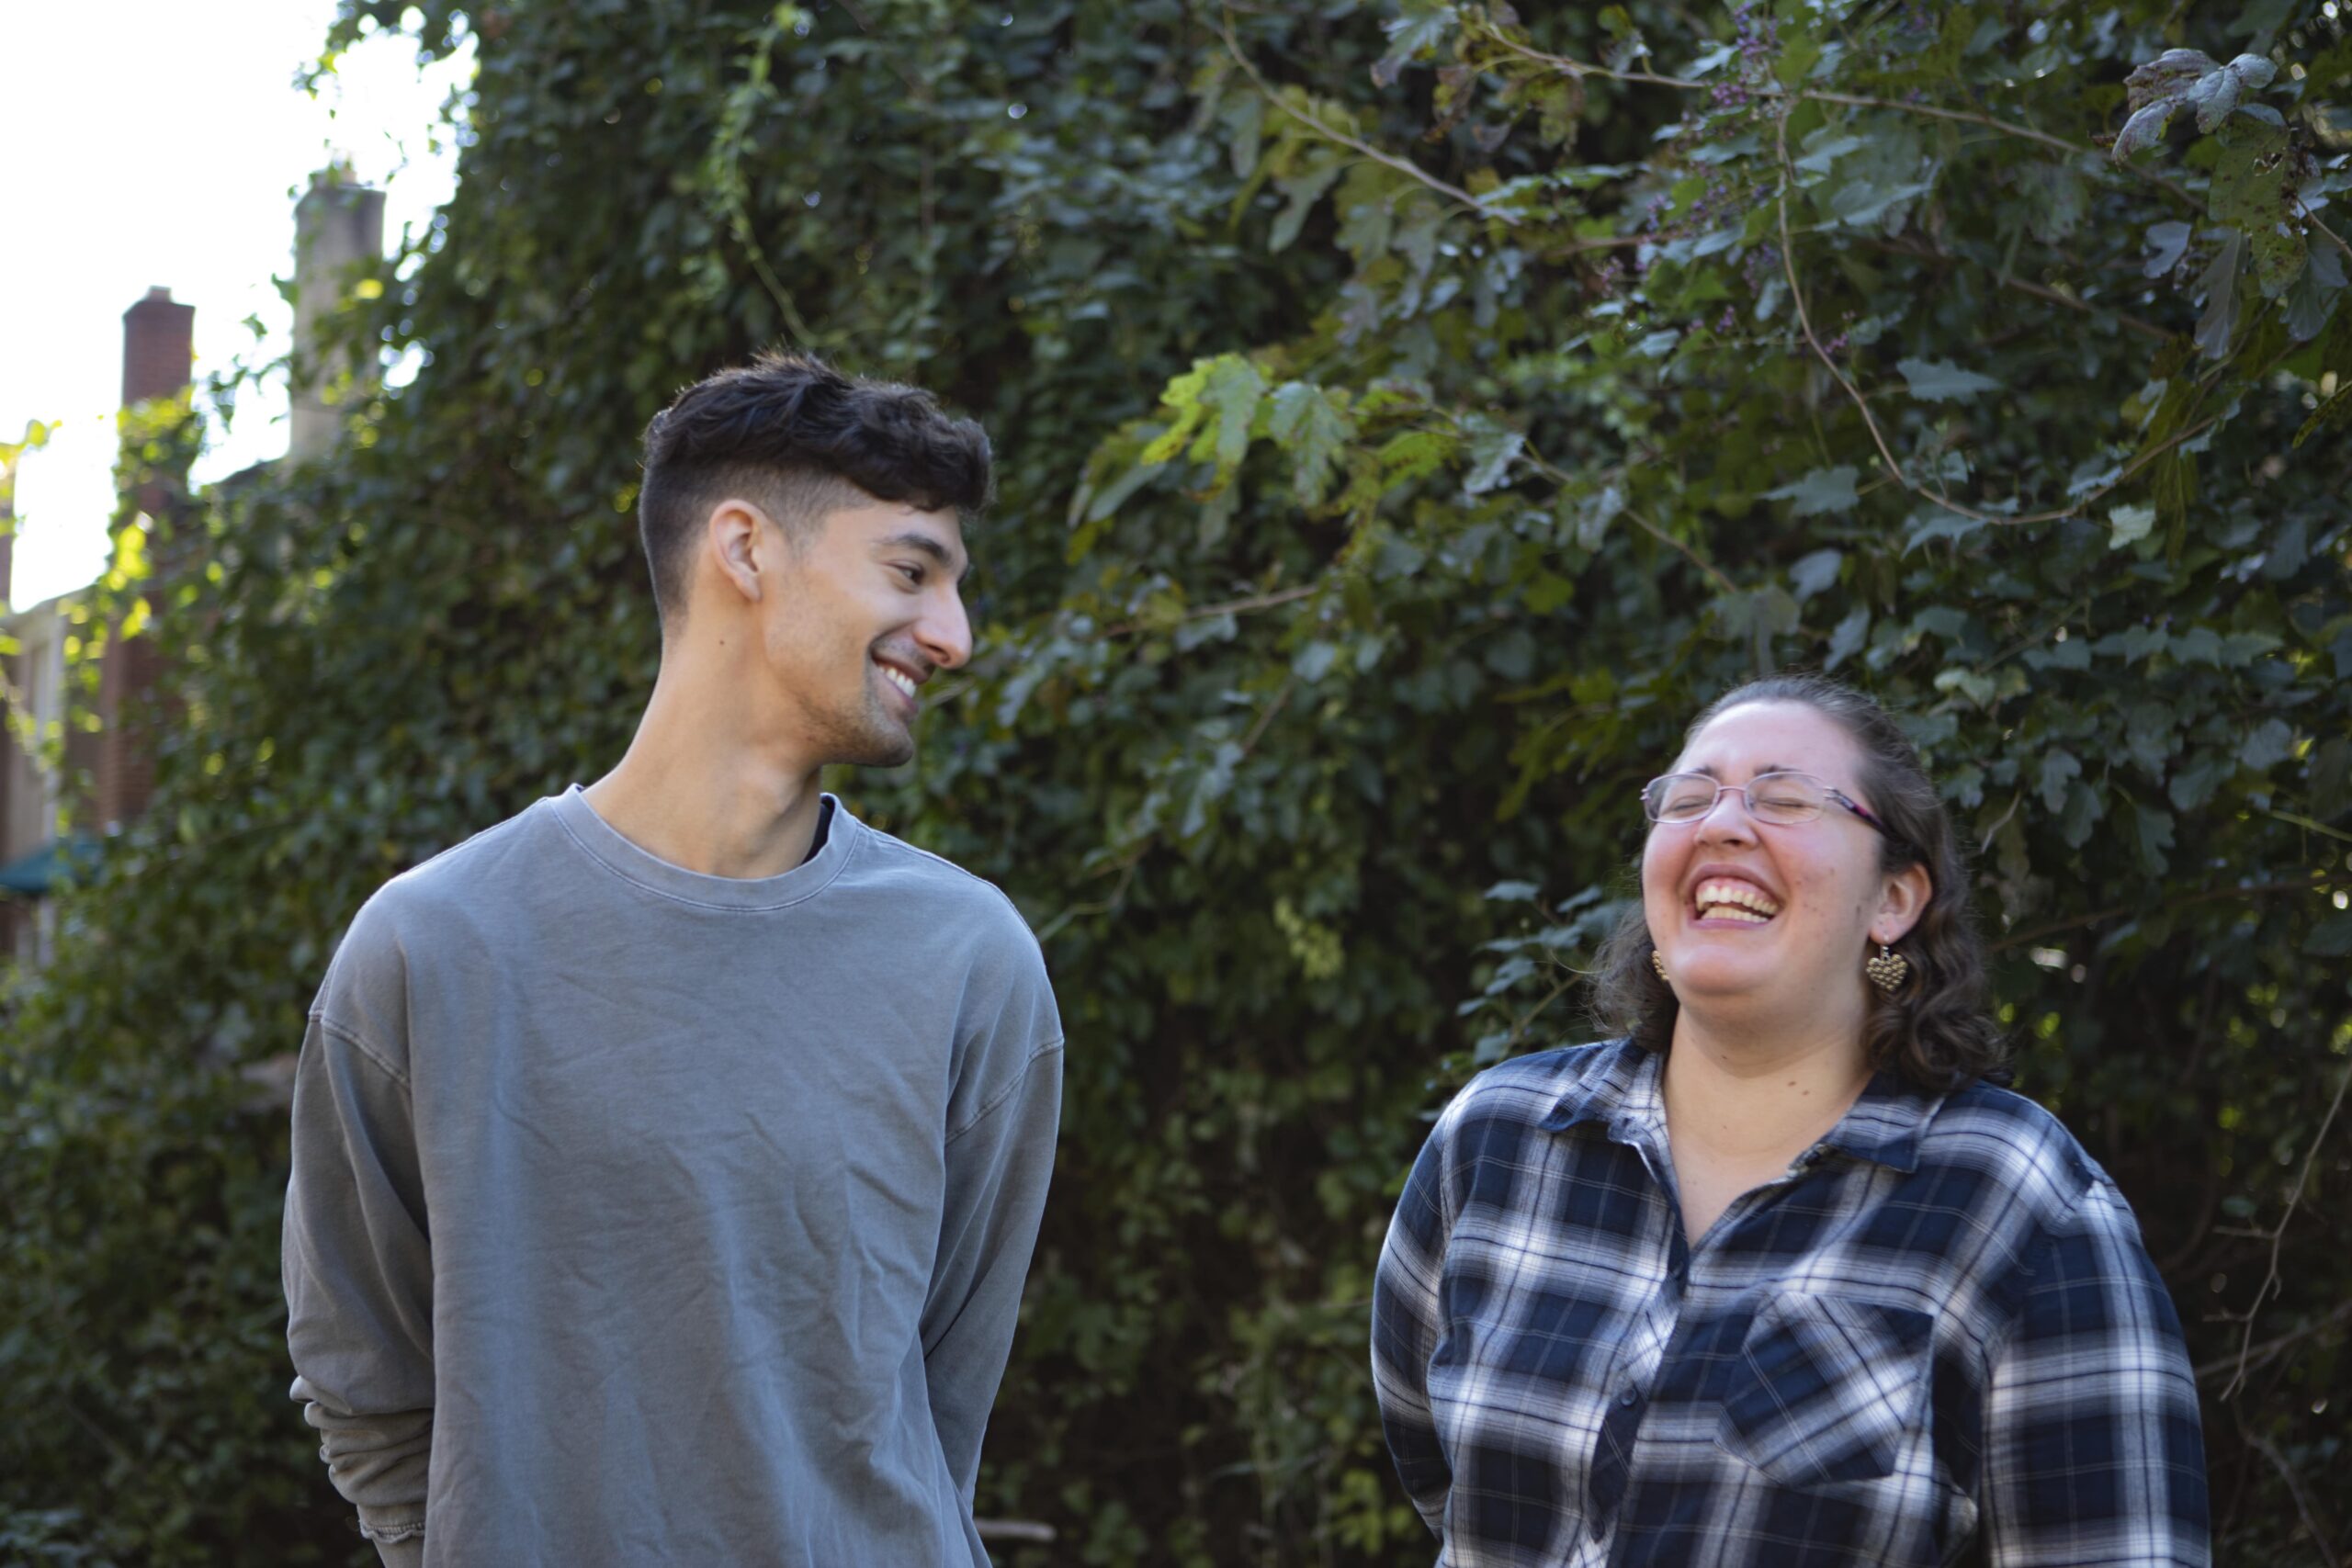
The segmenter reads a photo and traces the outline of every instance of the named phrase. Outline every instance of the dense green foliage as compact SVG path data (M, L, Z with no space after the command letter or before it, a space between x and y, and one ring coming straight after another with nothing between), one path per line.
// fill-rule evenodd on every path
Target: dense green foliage
M289 1050L336 933L382 878L616 758L650 680L655 632L630 525L635 432L678 384L780 339L934 387L989 425L1003 458L1001 505L974 540L981 657L937 702L913 767L833 781L868 816L1003 883L1045 936L1072 1043L1058 1184L982 1478L982 1512L1048 1519L1063 1542L1012 1562L1426 1562L1430 1544L1386 1470L1363 1365L1368 1272L1423 1114L1480 1062L1580 1036L1574 987L1638 843L1634 788L1671 757L1680 719L1744 673L1792 664L1833 669L1902 706L1969 835L2022 1088L2055 1106L2132 1196L2201 1364L2224 1560L2287 1562L2352 1546L2342 1383L2352 1266L2339 1245L2352 1131L2328 1128L2352 1061L2352 310L2344 306L2352 52L2336 4L1781 4L1254 7L1040 0L1007 11L901 0L769 9L703 0L588 0L492 9L427 0L407 13L428 52L480 40L458 197L346 325L424 361L401 391L356 400L345 453L216 494L190 570L142 585L179 671L157 803L68 903L59 964L13 998L0 1124L0 1556L160 1564L339 1561L355 1546L284 1390L275 1255L283 1115L238 1067ZM339 39L400 18L401 0L350 0Z

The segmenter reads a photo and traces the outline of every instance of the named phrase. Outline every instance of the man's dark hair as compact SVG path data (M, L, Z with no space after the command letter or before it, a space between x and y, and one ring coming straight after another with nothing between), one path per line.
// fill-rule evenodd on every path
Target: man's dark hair
M759 503L789 532L805 538L831 511L873 500L909 502L924 511L955 511L967 522L986 506L991 488L991 450L986 434L975 422L948 415L931 394L916 388L846 376L811 356L776 354L713 375L685 389L647 426L639 508L641 535L664 627L684 617L689 576L687 556L715 504L733 495Z
M1910 965L1905 980L1891 996L1871 986L1863 1044L1872 1067L1892 1069L1910 1086L1931 1096L1957 1089L1979 1078L2007 1081L2005 1043L1986 1009L1984 949L1973 921L1966 860L1935 784L1895 719L1871 696L1825 676L1796 672L1754 680L1717 698L1685 730L1686 744L1719 715L1747 703L1786 703L1811 706L1842 727L1861 753L1860 786L1888 830L1880 840L1882 871L1889 874L1917 863L1928 871L1932 891L1917 922L1896 947ZM1653 945L1640 898L1635 897L1603 945L1596 964L1594 1012L1603 1028L1630 1036L1643 1049L1662 1053L1669 1046L1679 1001L1652 966Z

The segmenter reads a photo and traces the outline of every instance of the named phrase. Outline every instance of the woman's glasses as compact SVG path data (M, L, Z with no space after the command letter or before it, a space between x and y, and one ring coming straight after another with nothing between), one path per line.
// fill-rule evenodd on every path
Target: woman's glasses
M1836 803L1891 840L1896 837L1872 813L1820 779L1799 772L1772 772L1757 775L1743 785L1722 784L1711 776L1693 773L1670 773L1653 780L1641 791L1644 812L1651 822L1670 826L1694 823L1710 813L1724 791L1740 793L1748 814L1761 823L1791 827L1818 818L1829 804Z

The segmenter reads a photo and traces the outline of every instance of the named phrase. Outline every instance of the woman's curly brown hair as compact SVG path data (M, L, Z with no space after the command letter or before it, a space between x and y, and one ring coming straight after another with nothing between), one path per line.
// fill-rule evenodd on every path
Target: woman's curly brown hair
M1863 1044L1873 1067L1894 1069L1909 1085L1930 1095L1951 1092L1979 1078L2006 1079L2004 1042L1985 1006L1984 951L1972 914L1967 867L1949 818L1914 746L1884 708L1867 694L1821 675L1788 674L1751 681L1715 700L1685 730L1686 742L1722 713L1737 706L1770 702L1805 704L1842 726L1862 753L1861 790L1889 831L1882 837L1882 869L1890 874L1916 863L1928 868L1932 886L1927 907L1896 950L1910 964L1905 980L1891 996L1871 986ZM1595 976L1594 1012L1601 1026L1647 1050L1664 1053L1670 1042L1679 1002L1652 966L1653 945L1641 901L1635 898L1601 947Z

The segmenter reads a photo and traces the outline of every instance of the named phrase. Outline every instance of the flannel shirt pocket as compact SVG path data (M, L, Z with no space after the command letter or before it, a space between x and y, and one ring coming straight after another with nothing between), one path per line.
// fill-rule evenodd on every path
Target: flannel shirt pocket
M1933 1319L1923 1312L1830 1296L1791 1294L1770 1299L1755 1314L1729 1377L1717 1439L1722 1447L1782 1485L1799 1489L1884 1477L1894 1471L1908 1434L1922 1417L1928 1392Z

